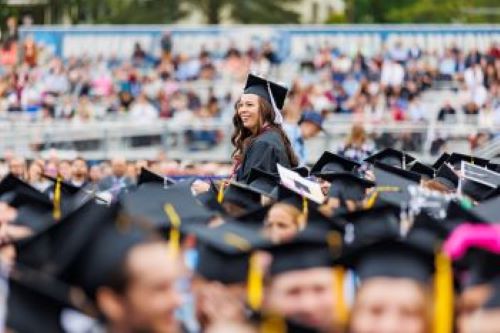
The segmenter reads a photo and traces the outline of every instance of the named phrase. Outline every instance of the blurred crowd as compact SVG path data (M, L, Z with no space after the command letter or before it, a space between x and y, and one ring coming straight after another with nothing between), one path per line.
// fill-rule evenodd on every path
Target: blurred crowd
M452 47L441 52L406 46L401 39L371 58L362 54L346 55L334 46L319 48L300 61L296 72L290 77L286 70L295 59L281 59L271 43L263 43L260 47L243 50L231 46L227 49L211 52L202 49L197 56L176 53L171 33L165 32L161 39L161 55L155 57L137 43L132 54L106 58L81 56L62 59L54 55L45 47L36 43L30 35L20 40L15 17L7 21L7 30L3 35L0 56L0 111L33 120L49 121L53 119L64 119L76 122L85 122L113 117L124 117L132 121L151 122L159 118L177 118L187 121L208 118L230 118L237 91L249 71L277 77L286 77L292 88L287 108L288 120L295 121L302 111L313 110L327 116L338 113L349 114L367 121L399 121L424 122L436 117L441 121L460 113L480 115L480 123L484 125L497 124L499 117L500 45L494 44L485 52ZM453 101L444 100L441 110L428 110L421 100L421 94L438 82L448 84L458 92Z

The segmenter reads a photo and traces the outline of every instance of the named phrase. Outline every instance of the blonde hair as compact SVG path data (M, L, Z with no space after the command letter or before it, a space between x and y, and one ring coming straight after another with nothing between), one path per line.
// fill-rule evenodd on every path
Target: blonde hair
M272 208L270 209L280 208L282 209L289 214L292 218L293 223L298 226L299 229L302 229L305 225L305 216L301 210L300 210L296 207L290 204L286 203L279 202L275 204L274 204Z
M358 148L362 146L366 141L367 137L366 132L362 124L356 123L358 124L353 124L349 137L347 138L346 145L349 146L357 147Z

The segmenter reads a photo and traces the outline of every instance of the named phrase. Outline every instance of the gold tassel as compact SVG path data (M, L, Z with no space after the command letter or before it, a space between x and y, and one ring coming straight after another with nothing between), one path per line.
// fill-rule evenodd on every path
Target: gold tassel
M164 210L170 221L171 227L170 225L169 242L169 249L173 256L177 257L180 251L180 232L179 228L180 228L181 221L173 205L169 203L164 205Z
M61 178L58 176L56 179L54 194L53 201L53 217L57 222L61 217Z
M224 197L225 181L222 181L220 185L217 197L217 202L220 204L222 204Z
M453 298L454 294L453 285L453 274L450 260L444 252L439 252L435 258L435 267L436 271L434 279L434 315L433 322L434 328L433 333L451 333L453 330L453 316L454 302Z
M283 318L280 316L276 314L264 314L263 317L259 332L262 333L286 333L287 331L286 324Z
M374 205L378 197L378 190L374 190L374 191L370 196L366 202L364 206L365 209L371 209Z
M336 301L335 307L335 311L334 315L337 319L340 324L344 327L347 323L349 314L349 310L345 301L344 289L345 273L345 269L342 267L334 267L333 269L334 297Z
M308 201L306 197L302 197L302 216L303 218L299 226L300 231L301 230L305 228L307 224L308 219L309 209Z
M258 261L258 255L254 253L250 256L248 273L247 290L247 297L248 303L251 309L255 311L259 311L261 307L263 298L263 273Z

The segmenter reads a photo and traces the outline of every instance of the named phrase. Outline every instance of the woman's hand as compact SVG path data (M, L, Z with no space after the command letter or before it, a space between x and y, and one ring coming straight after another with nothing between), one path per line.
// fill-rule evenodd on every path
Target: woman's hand
M193 182L192 187L191 187L195 194L198 195L205 192L209 191L210 187L210 184L206 182L199 180L197 180Z

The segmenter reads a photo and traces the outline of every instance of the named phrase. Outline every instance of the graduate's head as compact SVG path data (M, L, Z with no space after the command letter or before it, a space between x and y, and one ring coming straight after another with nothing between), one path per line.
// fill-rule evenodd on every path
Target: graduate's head
M266 236L276 243L291 239L300 230L300 226L304 224L304 216L298 208L292 205L285 203L276 203L270 209L264 222L264 232Z
M180 263L170 254L165 244L160 241L149 241L133 246L128 252L121 265L121 269L115 272L115 277L108 286L101 287L95 292L98 306L105 316L110 327L118 331L122 330L156 332L176 332L179 324L175 318L175 312L181 304L181 297L176 288L176 283L181 271Z
M241 96L235 107L235 115L233 121L235 126L250 132L253 134L259 133L263 126L273 124L275 116L271 104L263 98L256 94L250 93L243 93Z

